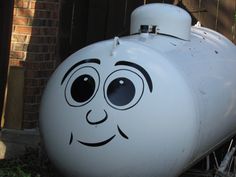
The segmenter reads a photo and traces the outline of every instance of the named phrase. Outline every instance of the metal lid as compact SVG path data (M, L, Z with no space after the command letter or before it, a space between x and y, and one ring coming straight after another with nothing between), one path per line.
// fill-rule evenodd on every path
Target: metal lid
M149 4L141 6L134 10L131 15L131 26L130 33L132 34L139 33L140 31L140 26L145 25L152 26L156 26L157 33L169 35L176 37L181 39L188 40L190 39L191 21L191 16L184 10L176 6L167 4L159 3L152 3L154 4Z

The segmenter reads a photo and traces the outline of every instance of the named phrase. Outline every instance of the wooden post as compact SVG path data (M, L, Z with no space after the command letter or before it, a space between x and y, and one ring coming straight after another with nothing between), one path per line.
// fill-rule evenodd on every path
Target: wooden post
M12 27L13 10L14 4L14 0L6 0L8 1L2 0L4 1L0 1L0 47L0 125L1 125L1 117L2 117L4 101L6 84L8 71L9 57L10 46ZM1 130L1 126L0 126L0 130Z

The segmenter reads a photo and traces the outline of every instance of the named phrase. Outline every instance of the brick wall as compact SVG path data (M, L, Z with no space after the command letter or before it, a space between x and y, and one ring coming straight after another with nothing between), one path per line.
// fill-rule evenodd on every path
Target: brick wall
M13 21L13 26L11 47L10 56L10 66L16 66L23 67L25 71L24 84L23 123L22 127L27 129L30 128L34 128L38 126L39 103L40 103L42 92L50 75L54 69L57 57L56 56L57 33L58 29L59 13L59 0L15 0L14 8Z

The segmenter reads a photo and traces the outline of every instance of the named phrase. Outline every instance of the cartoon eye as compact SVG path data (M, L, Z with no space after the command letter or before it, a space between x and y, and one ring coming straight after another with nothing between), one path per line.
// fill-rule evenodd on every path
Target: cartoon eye
M65 97L68 104L75 107L82 106L90 102L95 95L97 91L99 86L100 80L98 72L95 68L88 66L86 67L84 67L77 70L71 75L66 85L65 92Z
M112 107L119 110L125 110L130 108L136 105L142 97L144 89L144 83L142 78L136 73L130 70L122 69L123 70L118 70L109 75L105 82L104 88L104 92L105 98L108 104Z

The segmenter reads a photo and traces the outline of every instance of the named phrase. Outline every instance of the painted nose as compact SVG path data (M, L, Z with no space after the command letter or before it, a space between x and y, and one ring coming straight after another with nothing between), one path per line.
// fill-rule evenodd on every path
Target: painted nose
M104 116L101 116L100 118L95 115L93 115L91 114L92 110L89 110L86 115L86 119L89 124L94 125L100 124L106 121L108 117L108 115L106 111L104 109Z

